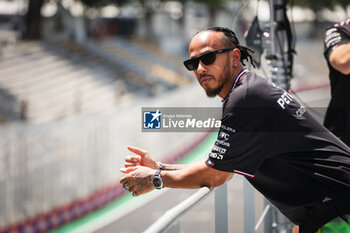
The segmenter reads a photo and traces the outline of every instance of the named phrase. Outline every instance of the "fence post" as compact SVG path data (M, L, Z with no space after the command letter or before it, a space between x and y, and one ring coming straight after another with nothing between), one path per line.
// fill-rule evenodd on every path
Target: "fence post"
M270 210L268 212L265 217L264 226L264 233L273 233L273 229L272 224L273 224L272 219L272 212L274 207L272 207L271 203L266 199L264 199L264 205L265 207L269 205L270 205Z
M215 189L215 232L218 233L227 233L228 231L228 211L227 190L227 183L225 183L225 184Z
M255 233L255 210L254 206L255 204L254 189L246 179L244 179L243 187L244 201L244 233Z
M274 207L273 222L273 228L274 232L279 233L292 233L293 231L293 225L285 216L280 213L276 207Z

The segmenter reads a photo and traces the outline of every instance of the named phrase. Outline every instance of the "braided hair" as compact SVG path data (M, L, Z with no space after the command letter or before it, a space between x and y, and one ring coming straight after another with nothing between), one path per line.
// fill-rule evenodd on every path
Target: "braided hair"
M240 44L238 39L235 33L231 30L227 28L223 27L211 27L203 31L211 31L218 32L222 32L225 36L223 39L223 43L231 47L237 48L240 50L241 54L241 58L240 60L243 65L245 65L244 60L245 60L248 62L255 68L254 60L251 54L252 53L254 53L255 52L251 49L244 46Z

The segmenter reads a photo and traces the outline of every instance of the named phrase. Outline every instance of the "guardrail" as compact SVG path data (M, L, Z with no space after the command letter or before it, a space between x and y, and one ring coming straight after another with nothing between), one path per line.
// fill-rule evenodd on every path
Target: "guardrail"
M194 194L187 199L168 211L157 221L148 228L144 233L166 232L170 229L177 230L175 231L180 232L179 226L179 222L178 220L180 216L187 212L187 211L198 203L210 194L212 190L207 187L204 187L200 189Z
M243 191L244 193L244 233L256 233L264 221L264 233L292 233L293 231L294 225L290 222L270 203L266 199L264 202L265 207L257 223L255 225L255 213L254 188L244 179ZM166 212L166 213L142 233L177 233L181 232L179 218L208 196L213 190L206 187L203 187L187 199ZM215 197L215 233L227 233L228 229L227 182L223 186L214 189Z

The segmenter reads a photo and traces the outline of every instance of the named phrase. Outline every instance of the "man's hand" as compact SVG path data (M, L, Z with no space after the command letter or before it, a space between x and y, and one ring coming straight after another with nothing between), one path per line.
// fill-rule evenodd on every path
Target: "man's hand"
M146 167L142 166L135 166L137 167L133 167L121 168L120 171L128 174L126 175L120 179L120 182L126 190L133 193L133 196L138 196L149 192L153 190L155 188L154 187L151 182L156 170Z
M127 156L125 159L125 167L128 168L128 167L143 166L150 168L155 169L157 168L157 164L156 162L151 156L148 152L136 147L127 146L128 150L136 154L137 155Z
M349 75L350 73L350 41L349 43L341 45L335 48L331 53L329 57L329 61L333 68L346 75Z

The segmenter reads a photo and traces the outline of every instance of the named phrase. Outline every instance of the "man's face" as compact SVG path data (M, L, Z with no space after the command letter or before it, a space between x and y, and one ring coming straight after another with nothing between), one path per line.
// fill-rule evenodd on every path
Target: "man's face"
M200 61L198 67L194 72L200 85L204 88L208 97L214 97L220 94L225 84L229 81L232 76L232 67L230 57L230 51L225 53L216 54L216 58L215 62L209 65L205 65ZM227 48L222 42L223 33L221 32L206 31L198 34L193 38L191 42L189 47L189 51L190 57L196 57L201 55L206 52L221 49Z

